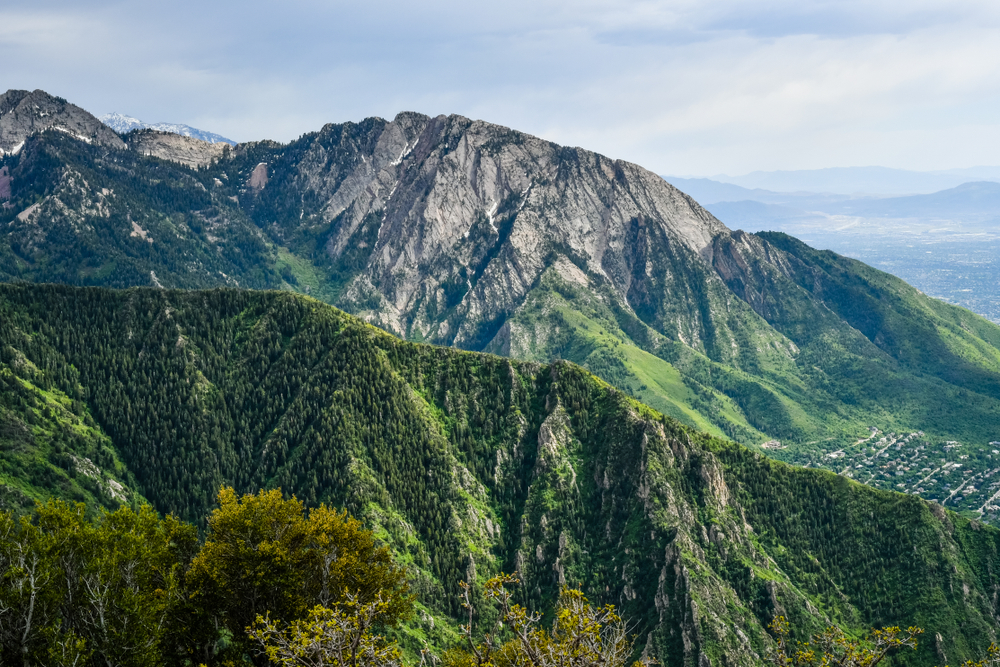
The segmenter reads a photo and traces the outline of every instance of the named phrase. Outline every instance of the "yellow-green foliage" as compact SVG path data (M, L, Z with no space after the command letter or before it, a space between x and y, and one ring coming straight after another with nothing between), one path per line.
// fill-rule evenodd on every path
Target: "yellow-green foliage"
M635 640L626 621L617 612L612 604L595 609L579 589L562 588L550 628L546 629L540 623L542 614L512 602L513 595L508 586L521 584L518 576L501 573L487 581L483 588L482 598L498 612L491 628L482 633L482 641L474 641L474 611L469 584L462 583L464 606L468 614L468 622L462 629L469 650L453 649L444 654L443 667L561 667L567 665L578 667L623 667L632 656ZM645 655L632 667L646 667L657 662L654 657Z
M874 629L861 639L850 637L840 627L832 626L793 647L789 640L789 622L782 616L776 616L768 627L775 635L775 645L768 655L768 662L777 667L812 667L873 667L889 656L904 649L915 649L923 629L911 626L904 631L899 626L890 626L879 629Z
M265 612L286 620L303 618L313 605L332 606L352 598L365 605L381 595L385 598L376 621L383 625L392 625L409 613L411 603L404 571L394 564L387 546L376 545L370 532L361 527L358 521L323 505L308 512L299 500L284 498L280 490L262 491L258 494L239 497L232 488L223 488L218 495L219 507L209 516L207 540L191 564L188 581L193 599L222 622L234 639L234 645L242 650L245 631Z
M54 501L38 506L33 517L0 513L0 664L107 664L141 667L160 665L171 643L170 619L177 604L183 599L182 566L197 540L194 528L171 517L161 520L149 506L100 512L92 522L86 518L84 505Z
M196 528L171 516L161 518L148 506L99 512L90 520L83 505L51 500L23 517L0 511L0 664L89 667L111 664L125 667L187 665L200 661L213 665L254 663L262 638L326 636L338 623L366 635L368 655L398 656L397 650L375 635L408 615L411 605L404 571L394 564L387 546L376 544L371 533L350 515L322 506L306 512L301 502L275 491L239 497L229 488L219 492L219 508L210 516L207 541L199 548Z
M277 667L399 667L402 660L399 648L372 631L381 619L391 614L391 602L380 595L368 603L361 603L356 596L349 596L333 610L319 605L310 610L307 618L295 620L287 624L271 621L269 615L259 616L248 632L250 639L259 645L259 652Z

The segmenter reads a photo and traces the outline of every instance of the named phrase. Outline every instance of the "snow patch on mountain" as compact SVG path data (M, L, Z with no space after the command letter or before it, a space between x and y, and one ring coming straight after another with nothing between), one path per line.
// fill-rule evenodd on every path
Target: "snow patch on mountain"
M193 138L210 143L226 143L235 146L236 142L217 134L194 128L184 124L164 123L146 123L139 119L121 113L113 112L98 118L107 126L119 133L124 134L136 129L152 129Z
M113 112L100 117L99 120L112 129L121 134L124 134L135 129L141 129L147 127L141 120L117 112Z

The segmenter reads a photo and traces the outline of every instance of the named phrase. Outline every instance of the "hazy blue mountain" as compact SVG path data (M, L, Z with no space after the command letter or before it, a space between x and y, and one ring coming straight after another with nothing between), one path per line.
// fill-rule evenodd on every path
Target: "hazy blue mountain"
M907 218L933 220L936 224L942 220L968 223L991 222L1000 217L1000 183L989 181L964 183L956 187L928 194L889 197L832 195L806 192L784 193L761 189L750 189L706 179L687 179L667 177L668 182L693 197L729 226L751 230L778 229L792 233L800 233L801 229L781 229L780 224L791 222L798 224L842 216L854 216L868 218ZM834 220L833 227L841 226L840 220Z
M860 215L905 218L913 217L918 218L934 217L950 220L966 220L972 222L984 220L994 220L1000 216L1000 183L987 181L965 183L957 187L930 194L878 199L867 199L844 202L841 206L840 212Z
M670 176L662 176L671 184L697 200L703 206L723 202L731 203L748 201L787 206L803 210L823 210L844 202L871 198L819 192L781 192L759 188L751 189L729 183L725 183L705 178L685 178Z
M761 189L753 190L737 185L704 178L686 178L664 175L663 178L676 187L692 197L703 205L710 204L721 201L725 202L748 200L767 202L776 196L781 197L788 197L785 195Z
M980 180L928 194L901 196L856 196L803 192L778 192L759 188L753 189L706 179L666 178L672 184L696 199L728 226L752 232L779 231L798 237L812 246L835 251L899 276L925 293L969 309L1000 324L1000 285L995 277L1000 269L1000 183ZM998 171L989 167L941 172L962 177L977 175L983 179Z
M983 180L1000 181L1000 167L981 167L931 172L921 172L873 166L869 167L842 167L810 170L788 171L760 171L740 176L716 175L712 180L741 186L745 188L759 188L782 192L820 192L849 195L862 194L894 195L927 194L958 186L965 182Z
M706 209L718 218L726 223L730 228L755 231L768 230L779 230L784 223L801 223L806 220L812 220L821 221L826 219L819 213L813 213L800 209L778 204L769 204L751 200L740 201L722 201L704 205Z

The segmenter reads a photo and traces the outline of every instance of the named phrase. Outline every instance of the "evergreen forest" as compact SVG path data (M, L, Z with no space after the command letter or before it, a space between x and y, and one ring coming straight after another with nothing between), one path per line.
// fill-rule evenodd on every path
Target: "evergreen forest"
M777 615L786 618L801 641L833 624L857 635L872 627L917 625L928 631L915 650L898 653L900 664L931 665L982 657L996 637L1000 531L917 497L872 488L826 471L791 467L729 440L711 436L664 415L567 361L546 364L406 342L310 297L279 291L112 289L24 284L0 284L0 493L7 529L33 535L61 522L78 525L91 544L101 544L103 527L122 522L152 551L154 577L191 576L196 550L205 551L219 530L213 515L241 495L279 489L309 511L356 517L372 534L372 550L385 545L388 571L403 570L412 611L386 632L413 661L427 645L441 651L462 643L463 580L479 592L499 572L518 573L512 601L551 614L567 587L584 591L597 608L609 603L634 624L635 652L656 656L663 664L759 664L774 643L767 627ZM49 646L80 647L82 623L68 616Z

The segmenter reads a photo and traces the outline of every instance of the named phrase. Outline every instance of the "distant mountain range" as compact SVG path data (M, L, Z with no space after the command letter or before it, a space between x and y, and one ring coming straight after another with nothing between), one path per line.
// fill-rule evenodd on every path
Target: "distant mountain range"
M150 129L179 135L196 139L210 143L226 143L232 145L237 145L234 141L217 134L194 128L184 124L164 123L147 123L136 118L115 112L99 117L100 121L120 134L124 134L137 129Z
M764 189L781 192L805 192L850 195L892 195L925 194L954 187L970 181L1000 181L1000 166L979 167L923 172L881 167L855 167L789 171L760 171L740 176L717 175L710 177L713 181L732 184L751 189Z
M935 218L968 222L993 221L1000 217L1000 182L990 181L969 182L933 193L901 196L853 196L800 191L792 193L780 192L759 188L751 189L707 179L689 179L665 177L669 182L688 193L708 208L721 219L737 225L734 218L739 217L756 223L798 217L813 217L818 213L829 215L851 215L865 217L919 218Z
M926 293L968 308L1000 324L1000 283L995 279L1000 270L1000 184L987 180L966 183L930 194L863 196L810 192L781 192L758 188L752 189L708 179L666 178L673 184L688 193L729 226L750 231L779 231L793 235L818 248L834 250L900 276ZM954 170L961 177L978 170L980 176L989 176L990 167L976 170Z

